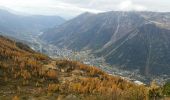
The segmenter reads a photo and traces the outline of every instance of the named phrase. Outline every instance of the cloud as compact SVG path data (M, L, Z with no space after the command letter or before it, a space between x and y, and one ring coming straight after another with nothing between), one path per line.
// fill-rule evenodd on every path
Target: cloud
M88 12L95 13L104 12L101 10L94 9L83 7L81 7L76 5L63 2L57 2L57 4L55 5L51 5L52 8L58 8L62 9L75 11L80 12Z
M18 12L25 13L25 12L29 14L35 14L52 15L69 16L74 16L84 12L98 13L103 11L102 10L98 10L93 8L83 7L85 6L77 5L80 3L74 3L66 2L66 0L36 0L0 0L0 6L12 9L13 10Z
M58 15L64 17L73 17L78 15L84 12L88 12L97 13L107 11L119 11L117 10L129 11L133 10L138 11L145 11L143 10L152 11L170 11L169 8L170 10L169 3L170 5L170 0L0 0L0 8L7 8L22 14L32 14L51 15ZM154 1L154 5L153 3Z
M133 3L131 0L127 0L122 2L118 5L118 10L129 11L133 10L138 11L142 11L147 10L147 6L146 8L145 6Z

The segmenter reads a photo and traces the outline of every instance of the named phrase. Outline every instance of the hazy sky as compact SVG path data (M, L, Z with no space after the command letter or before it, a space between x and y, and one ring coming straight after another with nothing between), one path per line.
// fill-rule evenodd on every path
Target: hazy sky
M144 11L142 10L157 11L170 12L170 0L0 0L0 8L6 9L10 9L16 12L23 14L32 14L51 15L58 15L68 17L77 15L84 12L89 12L96 13L114 10L120 10L127 11L131 10Z

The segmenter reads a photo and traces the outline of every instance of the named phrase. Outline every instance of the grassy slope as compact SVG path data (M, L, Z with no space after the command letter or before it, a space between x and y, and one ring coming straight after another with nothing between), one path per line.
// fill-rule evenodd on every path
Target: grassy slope
M140 100L146 99L146 87L142 86L138 86L132 83L122 79L118 77L114 77L107 74L99 69L95 67L85 65L77 62L62 60L53 60L44 55L38 53L33 51L25 45L21 43L16 42L0 36L0 99L6 100L5 99L9 100L15 96L17 96L21 99L31 99L36 98L34 99L55 100L58 98L65 99L85 99L100 100L98 99L104 100L104 99L108 100L115 99L113 100L127 99L131 100L142 99Z

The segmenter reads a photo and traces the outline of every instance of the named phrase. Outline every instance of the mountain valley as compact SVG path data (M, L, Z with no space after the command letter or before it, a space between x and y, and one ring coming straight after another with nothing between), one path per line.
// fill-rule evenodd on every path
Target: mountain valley
M0 10L0 89L0 100L70 100L164 100L168 100L170 96L170 82L169 84L170 76L170 13L166 12L134 11L112 11L94 14L87 12L80 15L72 19L66 20L58 16L32 15L27 16L15 14L5 10Z
M65 48L76 51L85 51L87 50L97 57L101 57L105 59L106 63L123 70L127 70L132 72L136 72L144 76L149 80L151 80L154 78L162 77L168 79L170 69L169 66L170 54L169 50L170 44L169 40L170 36L169 37L170 30L169 32L170 25L169 27L170 21L169 23L170 13L148 12L124 12L114 11L110 12L101 13L97 14L85 13L73 19L62 24L58 27L47 31L39 37L49 43L61 48Z

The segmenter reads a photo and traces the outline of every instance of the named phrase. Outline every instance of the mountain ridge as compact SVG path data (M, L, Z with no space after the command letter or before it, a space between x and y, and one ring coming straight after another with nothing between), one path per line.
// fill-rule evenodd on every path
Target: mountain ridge
M0 32L6 35L12 36L16 36L17 34L17 36L26 34L30 33L35 34L39 34L39 32L42 32L47 29L50 28L57 26L65 22L66 21L62 18L58 16L51 16L37 15L33 15L27 16L14 14L6 10L1 10L0 8Z

